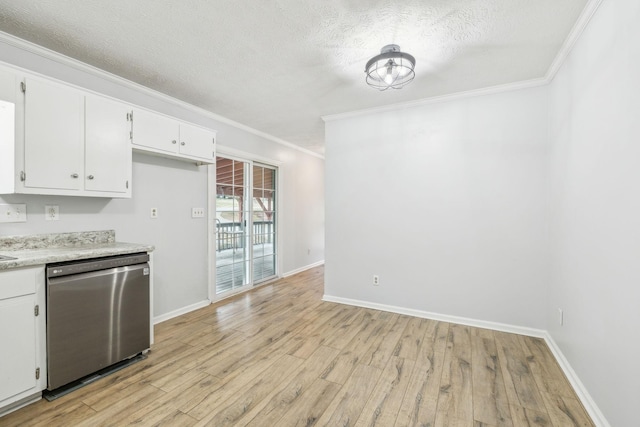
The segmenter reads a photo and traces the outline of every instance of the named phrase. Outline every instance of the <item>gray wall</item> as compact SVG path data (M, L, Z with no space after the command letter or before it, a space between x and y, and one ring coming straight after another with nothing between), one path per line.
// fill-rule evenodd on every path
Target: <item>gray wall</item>
M633 0L603 1L550 88L550 135L552 146L553 269L548 306L548 329L612 426L638 426L637 406L640 401L640 376L638 328L640 324L640 28L640 2ZM558 307L564 310L564 326L558 325Z
M191 163L134 153L132 199L112 199L47 196L0 195L0 203L27 203L27 223L0 224L0 235L19 235L41 233L109 229L116 229L116 240L152 244L156 246L155 267L154 314L160 316L206 300L208 296L207 237L207 220L190 218L192 207L207 207L207 167L198 167ZM324 260L324 215L323 160L300 151L255 135L162 99L4 43L0 43L0 61L27 69L123 100L217 130L220 145L279 162L283 185L280 223L282 242L282 273L299 269ZM60 205L60 222L44 221L44 207L47 203ZM159 208L159 218L151 220L149 213L151 207Z
M543 328L548 274L548 249L547 180L548 162L546 92L544 87L371 114L328 122L326 126L326 295L419 310L434 313L535 328ZM372 286L373 274L380 275L380 286Z

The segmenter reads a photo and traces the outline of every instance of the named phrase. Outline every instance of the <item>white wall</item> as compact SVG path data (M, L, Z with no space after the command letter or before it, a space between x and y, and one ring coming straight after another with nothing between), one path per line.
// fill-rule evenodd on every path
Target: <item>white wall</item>
M329 121L326 126L326 242L325 295L354 299L455 316L536 328L544 327L548 277L548 250L547 181L548 164L546 92L545 87L434 104ZM380 287L371 286L374 273L380 275Z
M612 426L637 426L637 406L640 401L640 341L637 336L640 325L640 25L640 3L636 0L618 0L603 2L550 87L550 138L552 143L553 235L553 270L548 307L548 329ZM557 308L564 309L565 324L560 328L557 319Z
M133 198L128 200L46 196L0 195L0 203L27 203L28 223L0 224L0 235L18 235L38 233L115 229L117 240L152 244L156 246L154 258L155 264L154 315L160 316L207 299L207 224L205 219L190 219L191 207L207 207L207 169L189 163L135 153L133 167ZM324 260L323 229L324 225L323 160L213 119L209 117L111 81L4 43L0 43L0 61L27 69L123 100L217 130L219 144L279 162L283 181L280 225L283 239L282 274ZM44 221L44 204L56 204L60 206L60 222ZM152 220L149 216L150 207L159 208L159 218Z

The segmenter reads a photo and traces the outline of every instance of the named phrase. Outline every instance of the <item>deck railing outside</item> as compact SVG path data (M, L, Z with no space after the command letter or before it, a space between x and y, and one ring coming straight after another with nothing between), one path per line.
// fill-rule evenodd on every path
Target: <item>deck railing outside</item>
M226 222L224 223L216 221L216 251L241 248L244 246L244 239L243 224L240 222ZM274 225L273 221L253 221L253 233L252 244L273 243L273 235Z

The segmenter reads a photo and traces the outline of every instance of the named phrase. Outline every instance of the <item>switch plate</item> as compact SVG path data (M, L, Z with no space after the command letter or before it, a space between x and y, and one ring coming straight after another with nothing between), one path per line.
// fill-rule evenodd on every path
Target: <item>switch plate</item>
M204 218L205 216L205 209L203 208L197 208L193 207L192 210L191 217L194 218Z
M375 286L379 286L379 276L377 275L373 275L373 285Z
M151 208L150 213L150 217L153 218L153 219L158 218L158 209L156 208Z
M45 205L45 220L50 221L58 221L59 219L59 206L57 205Z
M0 204L0 222L26 222L26 204Z

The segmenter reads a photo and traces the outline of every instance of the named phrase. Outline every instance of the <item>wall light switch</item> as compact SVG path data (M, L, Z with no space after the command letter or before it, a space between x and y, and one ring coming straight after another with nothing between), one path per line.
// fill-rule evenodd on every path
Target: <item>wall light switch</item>
M205 209L203 208L192 208L191 218L204 218L205 214Z
M154 219L157 218L158 218L158 209L156 208L151 208L150 215L150 217Z
M57 205L45 205L45 220L50 221L58 221L59 219L59 206Z
M26 222L26 204L0 204L0 222Z

